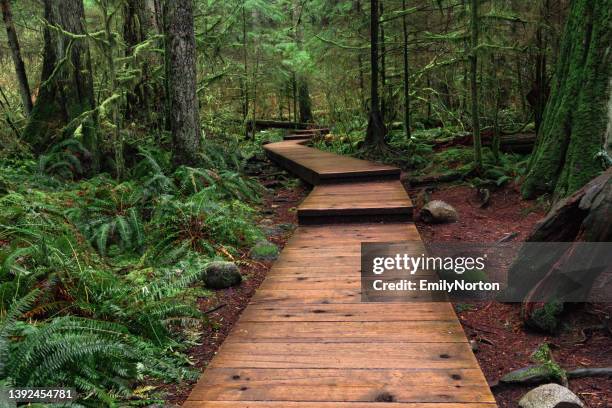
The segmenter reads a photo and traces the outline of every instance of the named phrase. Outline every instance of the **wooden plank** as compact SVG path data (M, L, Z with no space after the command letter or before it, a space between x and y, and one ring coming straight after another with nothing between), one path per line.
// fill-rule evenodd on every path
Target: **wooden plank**
M473 355L467 341L463 343L310 343L256 343L224 342L221 347L221 351L210 364L210 367L241 368L318 368L355 369L359 368L400 369L404 368L417 369L448 369L477 368L478 364Z
M331 402L309 401L300 402L290 401L203 401L189 400L182 405L184 408L494 408L497 406L493 403L459 403L455 402L447 403L410 403L366 402Z
M378 303L329 304L307 305L288 305L282 306L278 305L264 306L252 304L243 312L240 318L240 322L305 321L323 321L334 322L339 321L386 322L432 320L448 320L457 319L451 304L444 302L416 302L409 305L398 303L390 303L384 304Z
M465 342L465 335L457 320L452 321L411 321L389 322L238 322L233 329L230 336L224 341L228 343L237 342L268 343L323 343L395 343L399 342L408 343L420 343L427 342L450 343Z
M392 396L395 402L494 402L488 388L480 380L477 370L431 370L417 371L395 370L347 370L325 369L320 370L304 369L281 370L275 369L209 369L201 381L197 390L192 396L192 400L259 401L325 401L348 402L373 402L383 393Z

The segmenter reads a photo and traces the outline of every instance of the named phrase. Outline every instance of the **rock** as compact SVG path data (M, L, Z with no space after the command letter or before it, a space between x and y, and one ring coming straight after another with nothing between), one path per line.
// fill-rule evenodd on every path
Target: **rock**
M257 243L251 250L249 254L252 259L256 260L267 261L274 260L278 257L279 251L278 247L268 241L264 240Z
M207 287L213 289L224 289L239 284L242 280L242 276L237 265L231 262L216 261L208 264L205 268L205 273L204 282Z
M522 408L584 408L584 405L580 399L572 392L567 388L554 383L544 385L540 386L530 391L521 398L518 405Z
M423 221L427 223L440 223L453 222L457 220L458 216L456 210L450 205L440 200L433 200L424 205L420 212L420 216Z
M261 231L268 237L281 234L283 231L277 226L260 226Z
M281 235L291 231L295 228L295 225L290 223L283 224L267 225L260 225L259 227L267 237Z
M281 223L283 224L278 224L278 228L282 229L284 231L292 231L296 228L295 224L289 223Z

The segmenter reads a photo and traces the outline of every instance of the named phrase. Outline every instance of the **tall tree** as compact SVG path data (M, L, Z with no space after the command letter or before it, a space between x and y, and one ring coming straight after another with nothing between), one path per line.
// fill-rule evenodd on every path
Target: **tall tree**
M371 50L370 54L371 64L371 87L370 108L368 126L366 131L365 144L367 148L379 148L385 145L385 139L386 129L383 120L380 108L380 102L378 90L378 45L379 29L378 0L370 0L370 40Z
M5 24L7 35L8 44L11 51L21 98L23 107L26 115L29 115L33 107L32 103L31 94L24 63L21 54L20 47L12 16L10 1L8 0L0 0L0 5L2 9L3 19Z
M94 99L91 63L84 22L84 9L82 0L44 0L44 13L45 21L43 58L40 89L24 133L25 138L37 152L42 152L53 142L73 135L78 128L77 136L82 137L82 142L92 155L94 171L98 168L98 146L95 131ZM87 112L92 113L83 116Z
M303 72L299 72L296 76L298 104L299 108L299 120L302 122L307 123L312 121L312 104L307 79ZM302 24L303 3L294 0L293 5L293 29L294 39L298 52L303 51L303 29Z
M471 0L471 16L470 20L471 34L471 47L469 55L470 65L471 91L471 110L475 165L478 169L482 167L482 153L479 117L478 85L477 80L478 61L477 56L478 51L479 23L479 15L478 6L480 0Z
M146 0L124 0L123 7L123 38L126 46L125 50L125 54L127 58L133 55L137 46L146 40L148 33L153 29L150 6L147 6ZM143 118L148 116L150 99L156 97L156 92L148 92L147 82L150 78L150 69L144 62L141 67L141 78L127 94L125 115L128 120L137 117ZM154 58L150 58L150 62L154 64L158 62Z
M539 193L553 192L555 197L563 197L576 191L602 170L602 157L606 149L606 132L611 120L608 114L609 105L611 65L609 48L611 39L610 26L612 15L612 0L591 1L587 0L573 0L562 40L550 97L546 106L536 146L530 160L528 173L521 191L525 197L532 197Z
M409 83L409 70L408 47L408 38L407 17L405 13L402 17L403 50L403 85L404 107L404 127L406 139L410 139L411 135L410 106ZM405 12L406 8L405 0L402 0L402 11Z
M173 160L176 165L193 165L198 164L201 141L201 132L199 118L199 107L196 92L197 87L196 76L196 49L194 29L193 0L166 0L164 7L165 30L166 36L166 75L170 117L168 118L173 142Z

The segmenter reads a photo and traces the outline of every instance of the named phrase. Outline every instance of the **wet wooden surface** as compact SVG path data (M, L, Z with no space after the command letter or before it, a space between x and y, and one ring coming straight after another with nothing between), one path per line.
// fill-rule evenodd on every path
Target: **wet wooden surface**
M361 303L360 250L362 242L413 241L408 245L417 257L424 250L418 232L411 222L374 223L370 222L299 226L187 400L184 407L197 408L496 408L495 402L451 305L444 302ZM344 178L342 184L318 185L300 207L301 211L356 211L412 208L412 203L399 183L399 169L338 156L311 149L292 141L266 145L270 157L285 156L278 163L299 175L308 173L313 181L334 174ZM376 176L378 172L383 180L363 180L361 175ZM395 173L395 180L387 178Z

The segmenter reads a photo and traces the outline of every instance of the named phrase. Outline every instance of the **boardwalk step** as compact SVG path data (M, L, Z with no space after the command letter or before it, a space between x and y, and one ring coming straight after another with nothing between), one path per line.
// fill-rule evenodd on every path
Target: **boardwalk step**
M389 180L387 181L375 181L348 183L326 184L315 186L311 193L298 208L297 213L300 224L311 224L337 222L353 222L408 221L412 220L413 205L402 184L397 180Z
M341 156L302 145L303 140L293 140L264 145L264 149L269 158L280 166L297 175L312 185L369 180L398 180L400 175L400 169L392 166L374 163L350 157Z

